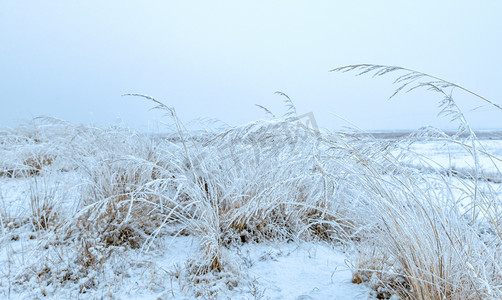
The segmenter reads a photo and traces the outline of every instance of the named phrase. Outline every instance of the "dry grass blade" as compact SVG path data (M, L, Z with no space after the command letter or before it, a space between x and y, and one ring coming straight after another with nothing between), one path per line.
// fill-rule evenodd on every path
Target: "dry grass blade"
M374 76L382 76L392 72L401 71L406 74L398 76L394 82L402 85L389 97L392 98L406 87L411 86L407 91L409 91L424 86L433 85L442 89L450 88L457 88L472 95L497 108L502 110L502 106L474 92L459 85L435 76L425 73L401 67L371 64L358 64L354 65L349 65L340 67L330 70L330 72L349 72L353 71L358 72L357 75L361 75L374 72ZM414 83L421 78L428 79L424 82Z

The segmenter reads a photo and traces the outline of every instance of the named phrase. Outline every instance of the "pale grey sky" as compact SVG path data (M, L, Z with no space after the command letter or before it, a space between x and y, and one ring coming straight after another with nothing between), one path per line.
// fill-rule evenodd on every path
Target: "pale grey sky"
M176 108L183 122L200 117L216 118L231 124L238 124L264 117L264 113L253 105L261 104L280 116L285 109L281 98L273 93L279 90L289 95L297 106L298 113L314 112L320 126L334 129L346 124L337 115L365 129L412 129L429 124L442 127L454 126L436 118L438 97L432 93L419 92L407 94L388 100L394 89L389 78L373 79L346 74L328 73L330 69L347 64L366 63L397 65L429 73L462 85L498 103L502 103L501 79L502 75L502 1L195 1L16 1L0 0L0 127L14 126L34 116L47 115L78 123L110 124L119 120L145 130L160 114L148 110L152 105L140 99L120 97L125 93L142 93L150 95ZM477 128L502 128L502 112L487 108L469 111L483 102L456 91L453 95L465 109L472 125Z

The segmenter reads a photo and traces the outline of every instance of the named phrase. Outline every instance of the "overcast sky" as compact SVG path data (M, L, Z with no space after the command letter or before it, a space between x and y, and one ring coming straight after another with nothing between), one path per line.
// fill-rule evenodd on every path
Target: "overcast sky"
M196 118L213 118L235 125L266 117L254 104L261 104L279 116L285 112L285 105L275 91L287 93L296 105L299 114L313 112L320 126L335 129L348 124L344 119L364 129L415 129L423 125L432 125L444 128L456 126L436 117L438 96L429 92L414 92L387 100L395 88L390 78L355 77L351 74L329 73L330 69L347 64L370 63L401 66L429 73L462 85L498 103L502 103L502 1L217 1L0 1L0 127L11 127L39 115L47 115L78 123L103 125L121 122L146 130L162 116L149 110L151 104L139 98L121 97L124 93L143 93L154 97L177 109L184 123ZM453 94L467 114L474 128L502 128L502 112L486 107L470 110L484 103L458 91Z

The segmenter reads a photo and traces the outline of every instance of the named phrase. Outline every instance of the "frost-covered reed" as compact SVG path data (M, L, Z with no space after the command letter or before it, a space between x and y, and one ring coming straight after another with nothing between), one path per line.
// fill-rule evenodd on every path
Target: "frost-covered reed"
M0 173L3 178L33 177L31 200L31 225L47 242L41 252L61 244L74 249L73 260L54 258L28 267L36 271L21 274L42 278L42 284L73 282L80 285L80 292L96 288L99 274L119 249L151 250L159 237L168 234L198 236L201 242L200 252L177 274L193 284L201 283L205 275L236 270L227 254L236 245L274 240L319 240L344 248L351 257L354 283L368 282L379 298L395 295L411 299L502 299L502 242L500 185L493 178L501 178L500 171L487 174L478 157L487 157L496 166L501 158L486 152L453 100L443 89L459 86L434 78L411 87L412 82L432 76L410 70L381 66L360 65L336 69L340 71L355 70L381 75L396 71L406 71L397 81L413 89L424 86L439 92L445 97L440 106L460 123L459 135L450 136L429 127L397 140L382 140L360 132L328 132L307 126L300 121L290 99L286 98L288 111L284 117L277 118L267 110L270 119L209 132L203 135L186 130L173 109L150 97L144 96L158 108L164 110L173 123L173 130L162 136L144 134L120 127L102 128L75 125L49 118L39 118L28 124L0 132ZM460 147L473 158L474 166L460 170L438 164L409 148L415 141L433 140ZM66 205L56 198L54 188L40 185L44 178L56 178L64 174L73 174L78 182L76 201ZM8 212L2 211L2 235L20 226ZM59 275L50 272L58 268Z

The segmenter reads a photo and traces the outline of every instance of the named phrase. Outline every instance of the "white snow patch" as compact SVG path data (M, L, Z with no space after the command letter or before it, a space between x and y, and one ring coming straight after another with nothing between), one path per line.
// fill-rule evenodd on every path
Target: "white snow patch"
M288 243L289 244L265 245L246 245L241 249L248 252L254 263L248 270L248 275L256 280L261 288L264 288L264 296L273 299L367 299L369 295L369 290L366 286L353 284L351 272L346 263L347 256L339 250L334 249L324 244L318 243L302 243L298 244Z

